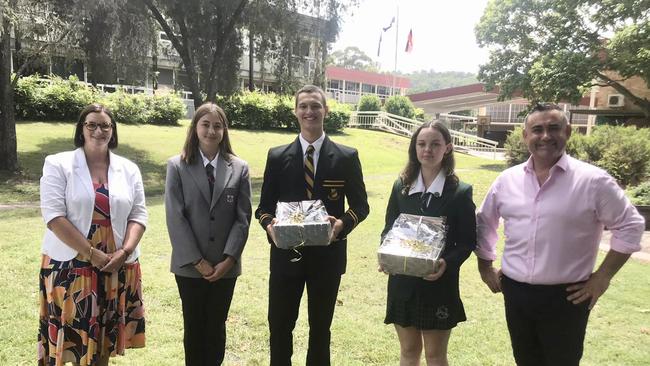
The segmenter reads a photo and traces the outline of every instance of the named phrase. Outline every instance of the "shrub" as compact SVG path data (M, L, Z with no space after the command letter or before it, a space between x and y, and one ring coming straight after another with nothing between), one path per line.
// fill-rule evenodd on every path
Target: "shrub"
M399 95L395 95L388 98L386 102L384 107L386 112L408 118L413 118L415 115L415 108L412 102L408 97Z
M523 127L517 127L512 131L510 131L504 143L505 153L507 164L509 166L513 166L525 162L529 158L530 154L526 145L523 139Z
M647 181L637 186L627 189L626 192L631 201L634 205L645 206L650 206L650 181Z
M426 116L424 110L421 108L415 108L415 112L414 119L416 119L420 121L426 121Z
M645 179L650 173L650 129L639 129L635 127L607 126L597 126L589 137L574 132L567 143L567 153L576 158L591 163L604 169L624 186L637 184ZM529 155L527 148L523 140L521 127L517 127L507 138L505 143L507 163L510 167L525 161Z
M147 102L144 94L129 94L122 91L121 89L113 93L107 93L100 102L111 110L114 118L118 123L129 124L143 124L147 122Z
M381 111L382 107L381 101L379 97L375 94L366 94L360 97L357 109L359 111Z
M338 103L336 100L332 99L328 100L328 104L329 112L327 116L324 121L324 128L325 132L330 133L339 131L346 127L348 123L350 116L350 108L346 104Z
M275 104L274 94L268 94L257 92L258 91L252 92L246 91L241 94L239 98L240 106L240 113L236 124L243 128L254 129L268 129L275 126L273 119L273 112Z
M624 186L637 184L643 180L649 172L650 162L650 143L639 134L631 136L621 135L618 141L607 147L603 154L601 159L595 162L595 164L606 170Z
M72 76L67 79L63 79L57 76L41 77L37 74L32 76L20 78L14 91L16 116L20 119L51 120L75 120L78 116L80 111L87 105L96 100L98 94L95 89L79 82L77 76Z
M232 127L239 128L244 127L239 124L241 112L240 107L239 96L240 95L236 94L231 96L225 96L217 95L215 103L223 109L229 122L229 126Z
M275 122L276 127L284 127L288 129L297 129L298 127L296 118L294 114L294 100L293 96L285 95L286 96L277 95L275 104L273 108L272 117Z
M178 120L184 117L186 113L186 108L185 104L179 95L170 93L161 95L159 94L146 98L147 103L147 122L152 124L163 125L174 125L178 123Z

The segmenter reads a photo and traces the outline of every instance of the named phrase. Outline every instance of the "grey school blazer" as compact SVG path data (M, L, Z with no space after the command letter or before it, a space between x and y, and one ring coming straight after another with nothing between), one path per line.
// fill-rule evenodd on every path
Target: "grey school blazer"
M219 153L213 194L210 198L209 185L204 167L199 155L195 163L188 165L177 156L168 159L165 198L166 223L172 247L171 272L180 276L198 278L202 277L192 264L202 258L214 264L224 260L226 255L233 257L237 263L223 278L233 278L241 274L241 255L248 237L251 214L251 187L247 162L233 156L227 160Z

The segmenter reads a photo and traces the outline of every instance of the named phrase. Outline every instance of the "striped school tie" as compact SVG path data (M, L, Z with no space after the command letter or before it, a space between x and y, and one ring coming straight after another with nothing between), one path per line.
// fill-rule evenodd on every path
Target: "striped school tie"
M313 154L315 150L314 145L309 145L306 151L307 154L304 167L305 173L305 178L307 198L311 200L313 195L314 185L314 178L315 176L314 171L314 167Z

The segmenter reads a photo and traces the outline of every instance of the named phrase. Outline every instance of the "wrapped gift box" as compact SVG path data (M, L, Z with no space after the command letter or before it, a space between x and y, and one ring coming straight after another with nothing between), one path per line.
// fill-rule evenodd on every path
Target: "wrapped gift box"
M289 249L301 246L328 246L331 233L331 227L325 207L320 200L309 200L297 202L278 202L276 209L276 218L278 220L274 226L277 247L284 249Z
M401 213L394 223L390 231L386 234L378 251L378 260L384 271L393 274L400 274L420 277L424 277L435 272L435 266L444 249L446 234L445 218L413 215Z

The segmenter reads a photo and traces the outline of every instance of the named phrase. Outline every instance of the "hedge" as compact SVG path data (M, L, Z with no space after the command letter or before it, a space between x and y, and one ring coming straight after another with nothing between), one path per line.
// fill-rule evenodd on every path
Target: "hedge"
M128 124L155 124L172 125L185 116L186 110L183 100L177 94L150 95L140 94L129 94L119 90L114 93L103 93L90 85L80 82L76 76L65 79L56 76L42 77L38 75L20 78L14 91L16 118L24 120L76 120L81 110L89 104L96 102L104 105L112 111L117 122Z
M637 184L647 179L650 174L650 129L645 128L639 129L633 126L626 127L620 126L595 126L591 135L587 136L574 132L567 143L566 151L569 155L600 167L616 178L621 185L628 186ZM505 143L507 165L512 166L526 161L530 155L522 137L522 128L518 127L510 133Z
M142 94L129 94L119 90L114 93L103 93L73 77L66 80L55 76L45 78L35 75L19 79L15 89L16 115L18 119L31 120L76 120L81 110L87 105L93 102L101 103L111 109L117 122L128 124L157 124L166 125L177 124L179 119L185 117L186 109L183 101L177 94L148 95ZM279 95L272 93L250 92L246 91L228 97L218 96L216 103L224 109L232 127L236 128L262 130L279 129L300 130L293 112L294 108L294 96ZM342 130L347 125L350 115L350 109L347 105L338 103L334 100L328 100L329 113L324 122L324 130L329 133Z
M295 104L293 96L279 95L272 93L266 93L245 91L228 97L218 97L216 103L223 108L232 127L236 128L262 130L275 129L286 129L298 132L299 128L296 118L293 113ZM339 131L347 125L350 115L350 110L347 105L338 103L334 100L328 100L329 113L324 122L324 130L329 133Z

